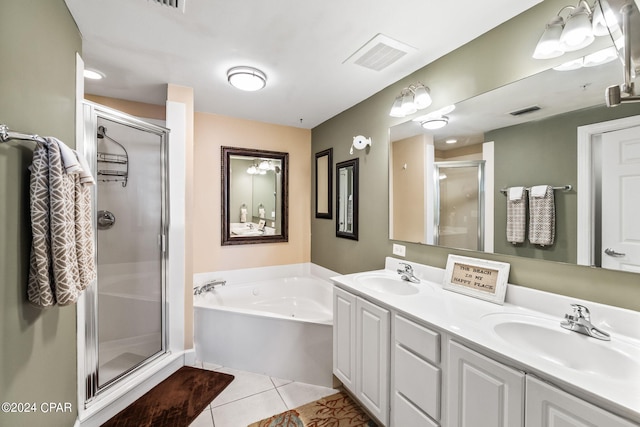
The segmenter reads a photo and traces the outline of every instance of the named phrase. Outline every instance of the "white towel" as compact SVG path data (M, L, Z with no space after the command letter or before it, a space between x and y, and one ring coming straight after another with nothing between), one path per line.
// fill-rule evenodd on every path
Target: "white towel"
M259 218L264 219L265 217L265 208L259 208L258 213L259 211Z
M520 187L512 187L508 189L506 228L506 237L508 242L513 244L522 243L525 241L526 228L526 206L525 189L521 185Z
M555 213L554 194L553 187L548 185L532 186L529 193L529 241L533 244L544 246L552 245L554 243L555 231Z
M241 223L245 223L247 220L247 209L245 208L241 208L240 211L240 221Z

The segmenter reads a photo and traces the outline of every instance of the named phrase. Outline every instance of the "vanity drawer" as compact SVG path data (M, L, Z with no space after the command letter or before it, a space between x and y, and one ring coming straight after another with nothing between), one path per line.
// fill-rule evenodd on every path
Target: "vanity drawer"
M437 423L432 420L404 398L403 396L396 392L394 398L394 404L395 410L393 416L392 426L396 426L400 427L404 426L419 427L440 427Z
M440 363L440 334L405 318L396 314L395 319L395 341L419 355L436 364Z
M418 356L396 342L394 349L394 390L396 394L399 393L435 420L440 420L440 401L441 379L441 370Z

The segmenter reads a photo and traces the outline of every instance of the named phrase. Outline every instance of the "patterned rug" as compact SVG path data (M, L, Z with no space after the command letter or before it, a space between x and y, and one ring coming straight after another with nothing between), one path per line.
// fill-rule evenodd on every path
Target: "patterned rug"
M318 400L260 421L252 424L248 427L358 427L362 426L367 427L375 427L377 426L361 408L346 394L341 392Z
M181 368L115 416L101 426L103 427L187 427L226 386L234 379L232 375L185 366Z

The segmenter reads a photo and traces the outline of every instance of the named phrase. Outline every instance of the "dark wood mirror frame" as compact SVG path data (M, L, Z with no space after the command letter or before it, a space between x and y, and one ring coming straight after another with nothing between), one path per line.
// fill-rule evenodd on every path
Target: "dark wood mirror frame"
M229 147L222 146L221 149L221 191L222 213L221 242L222 246L229 245L288 242L288 153L263 150ZM281 195L278 208L279 206L281 212L280 225L281 232L278 234L254 236L243 236L231 237L231 230L230 200L231 190L231 156L243 156L249 158L257 158L279 160L281 163Z
M332 175L333 171L332 148L328 149L315 154L315 218L332 219L332 201L333 197L332 192L333 188Z
M336 185L335 189L336 193L336 236L354 240L358 240L359 204L359 175L358 170L359 158L344 161L336 164ZM340 201L341 195L340 190L341 182L340 173L342 169L346 169L351 167L352 171L352 208L351 212L352 218L352 227L351 231L347 231L341 230L340 223L340 211L343 207Z

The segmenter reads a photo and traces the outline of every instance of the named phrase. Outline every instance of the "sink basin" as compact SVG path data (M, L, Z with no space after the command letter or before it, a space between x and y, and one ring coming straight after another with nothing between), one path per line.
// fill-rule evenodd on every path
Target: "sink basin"
M255 229L245 228L232 228L231 230L231 234L233 235L246 236L260 236L265 234L261 231Z
M640 375L640 349L619 340L603 341L564 329L560 325L560 320L555 321L547 318L525 315L500 313L488 315L482 319L491 323L495 334L505 342L536 357L539 357L555 364L587 374L604 376L609 378L626 379Z
M366 288L381 293L399 295L410 295L417 294L419 291L418 287L411 283L400 279L399 275L395 276L383 273L368 273L359 275L354 278L354 281Z

